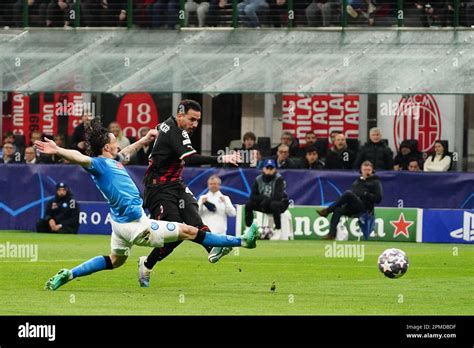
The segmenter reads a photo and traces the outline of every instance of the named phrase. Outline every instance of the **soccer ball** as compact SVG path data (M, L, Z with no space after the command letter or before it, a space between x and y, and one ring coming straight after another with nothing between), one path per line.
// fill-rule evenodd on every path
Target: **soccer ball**
M392 248L386 250L379 256L378 261L378 268L386 277L391 278L398 278L404 275L407 271L409 266L409 262L405 252L399 249Z

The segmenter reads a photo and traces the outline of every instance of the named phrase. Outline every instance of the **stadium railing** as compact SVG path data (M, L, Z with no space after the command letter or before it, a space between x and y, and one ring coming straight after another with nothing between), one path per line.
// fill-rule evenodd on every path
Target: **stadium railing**
M441 26L454 27L474 25L474 3L463 2L463 0L451 0L439 5L433 1L433 10L429 4L421 7L412 0L385 0L381 1L367 0L286 0L285 4L276 9L275 0L266 0L269 6L257 12L262 27L341 27L366 26L389 27L414 27ZM104 9L83 0L68 1L68 7L64 12L65 19L70 27L98 27L157 28L166 28L171 29L198 26L196 11L192 11L186 20L185 9L187 0L161 0L159 5L156 0L127 1L122 8L111 7ZM28 0L22 0L24 3L0 2L0 27L20 27L47 26L44 17L45 10L28 4ZM240 0L227 0L225 6L208 11L204 26L237 28L244 26L237 11ZM315 10L310 21L307 16L307 9L311 4ZM165 7L170 2L173 6ZM125 13L119 18L121 12Z

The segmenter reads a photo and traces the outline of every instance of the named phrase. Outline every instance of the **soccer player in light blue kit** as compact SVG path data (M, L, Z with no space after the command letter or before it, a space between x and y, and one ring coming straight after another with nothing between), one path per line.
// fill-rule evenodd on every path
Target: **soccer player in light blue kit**
M35 147L44 154L59 155L73 163L81 165L90 175L110 206L112 231L111 242L111 253L107 256L97 256L71 269L62 269L46 282L46 289L55 290L66 283L73 279L107 269L114 269L124 264L133 245L156 247L162 247L164 243L173 242L179 240L188 240L211 247L234 247L255 248L258 235L258 227L253 224L241 238L230 236L214 234L200 230L195 227L180 223L154 220L148 218L145 214L142 207L142 199L138 189L121 163L115 159L128 159L142 147L152 142L158 134L156 129L150 130L146 136L135 143L128 146L118 153L117 141L114 135L104 128L96 120L86 131L87 141L91 149L93 157L86 156L77 151L61 148L52 140L45 138L45 141L35 141Z

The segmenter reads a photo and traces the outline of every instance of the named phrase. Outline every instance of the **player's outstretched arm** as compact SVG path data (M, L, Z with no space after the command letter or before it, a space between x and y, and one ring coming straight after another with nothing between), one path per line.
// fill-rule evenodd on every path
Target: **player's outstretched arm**
M59 155L70 162L76 164L78 164L84 167L90 167L92 161L90 157L82 154L76 150L65 149L60 147L52 140L45 137L45 141L41 141L37 140L34 144L37 149L42 153L50 155Z
M134 143L126 147L120 151L119 156L122 160L129 161L131 157L143 147L149 144L153 141L155 140L158 135L158 131L155 129L151 129L147 134L146 136L140 139Z

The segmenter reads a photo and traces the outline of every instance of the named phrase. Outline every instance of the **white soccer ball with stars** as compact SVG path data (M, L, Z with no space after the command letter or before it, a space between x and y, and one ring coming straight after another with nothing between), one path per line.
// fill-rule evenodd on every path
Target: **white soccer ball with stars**
M399 278L404 275L407 271L409 266L409 262L407 256L405 252L399 249L392 248L386 250L379 256L378 261L378 267L381 272L387 277L392 279Z

